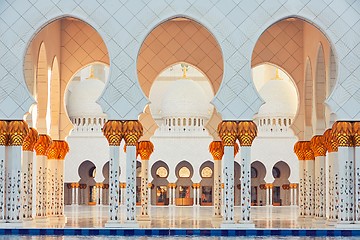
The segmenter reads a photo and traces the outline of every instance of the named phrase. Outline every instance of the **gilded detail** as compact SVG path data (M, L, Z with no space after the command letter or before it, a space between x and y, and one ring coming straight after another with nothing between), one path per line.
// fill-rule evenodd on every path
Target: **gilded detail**
M46 153L46 154L49 160L50 159L58 159L59 151L59 145L58 141L52 141L51 145L47 148Z
M294 152L297 156L299 161L300 160L305 160L304 148L303 144L304 146L304 141L299 141L295 143L294 148Z
M353 134L353 128L351 122L335 122L332 127L332 131L337 141L338 145L338 147L349 147L353 146L352 136Z
M136 146L137 143L139 138L143 135L143 128L140 122L136 120L137 121L124 121L123 124L123 132L126 145L131 146Z
M332 129L327 129L324 133L323 135L325 140L325 145L327 149L328 152L337 152L338 150L337 141L332 131Z
M28 135L25 138L23 144L23 151L34 151L34 146L37 141L39 137L39 135L36 129L31 127L30 126L29 131Z
M236 156L239 151L239 146L237 142L234 142L234 158Z
M138 150L138 152L142 160L149 160L149 159L151 155L154 150L154 146L152 142L148 141L140 141L137 148Z
M44 134L40 134L38 139L34 146L35 151L36 153L36 155L46 155L47 148L51 145L52 140L49 135Z
M0 121L0 145L5 146L7 145L9 136L8 131L7 133L8 127L8 122L6 121Z
M314 160L314 153L312 149L311 150L311 145L310 141L304 141L302 145L303 147L304 154L305 160Z
M23 142L25 138L28 134L29 130L28 124L24 121L22 120L18 120L20 121L10 121L8 124L8 132L9 136L8 143L9 146L22 146Z
M240 144L240 146L251 146L253 141L257 135L257 128L256 124L252 121L240 121L238 125L238 137Z
M353 125L353 140L355 141L353 141L355 146L358 147L360 146L360 122L354 122Z
M224 154L224 146L222 142L223 141L214 141L210 143L209 147L209 151L212 155L214 160L222 160L222 158Z
M67 142L63 140L59 140L57 141L59 145L58 159L60 160L64 160L66 156L66 155L69 151L69 146Z
M236 140L238 133L237 123L233 121L223 121L219 123L217 131L218 131L219 136L221 139L225 147L226 146L233 146Z
M311 148L313 151L315 157L322 156L326 156L326 153L327 149L325 143L325 138L321 135L317 135L312 138L310 142L311 144Z
M103 133L104 135L107 139L110 146L120 146L121 141L123 136L122 131L122 125L123 125L121 121L114 120L110 120L106 122L103 127Z

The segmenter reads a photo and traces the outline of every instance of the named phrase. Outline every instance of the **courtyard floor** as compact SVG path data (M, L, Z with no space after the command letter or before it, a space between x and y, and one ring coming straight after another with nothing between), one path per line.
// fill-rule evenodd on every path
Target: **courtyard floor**
M152 206L150 209L151 222L143 222L139 221L140 228L152 228L199 229L219 228L221 223L221 219L216 220L212 218L213 212L213 207L184 207ZM298 219L298 207L282 206L284 207L252 207L251 212L253 221L256 228L285 228L300 229L304 228L319 229L331 229L335 226L330 226L312 219ZM32 221L25 222L24 227L33 228L103 228L108 218L108 206L87 206L81 205L79 206L65 206L65 214L67 218L66 223L51 220L46 222ZM120 206L121 220L123 222L126 214L126 210L124 206ZM235 207L235 221L240 220L240 211L239 207ZM136 209L139 213L140 206Z

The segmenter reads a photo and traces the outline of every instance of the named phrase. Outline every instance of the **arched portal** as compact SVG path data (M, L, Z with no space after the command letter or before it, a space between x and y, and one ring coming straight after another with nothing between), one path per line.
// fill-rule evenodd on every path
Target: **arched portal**
M169 175L169 168L167 164L163 161L162 160L158 160L152 165L151 170L151 174L153 179L152 183L151 192L151 205L169 205L169 191L168 187L169 181L168 182L167 178Z
M272 174L274 178L273 187L273 205L276 206L290 205L290 198L289 183L290 169L289 165L285 162L283 161L279 161L273 166L272 170Z
M194 197L193 184L192 177L194 173L194 170L191 164L185 160L184 160L177 164L175 168L175 174L177 178L176 184L177 190L176 188L175 199L175 205L180 206L190 206L194 204Z
M79 182L80 186L79 197L79 204L83 204L87 205L96 204L97 199L96 186L95 187L96 182L94 178L95 178L96 174L96 167L94 163L92 161L88 160L84 160L80 165L78 168L78 173L80 178Z
M214 181L214 172L213 174L214 167L214 163L210 161L205 161L200 167L200 175L202 179L200 182L200 205L205 206L209 206L213 205L214 193L214 187L213 189Z
M259 38L253 50L251 66L256 66L264 62L275 64L292 76L299 92L299 109L295 118L292 128L300 139L307 139L309 130L304 122L309 121L308 107L309 103L313 112L317 105L318 112L313 113L323 117L325 114L325 107L324 103L327 90L326 86L329 79L325 77L324 71L319 75L320 81L318 85L314 85L313 93L318 92L317 102L312 98L311 103L308 99L310 87L307 79L316 80L314 74L315 68L309 77L308 58L311 63L317 62L318 55L324 59L320 65L321 69L326 69L330 64L330 56L333 52L333 48L330 42L318 26L316 26L312 23L296 17L291 17L279 21L273 24L265 30ZM316 122L311 120L311 128L317 129L314 124ZM320 43L322 47L322 53L319 55L318 52ZM321 127L321 132L325 127L323 123ZM316 119L316 115L309 118Z
M38 118L37 128L40 133L49 133L53 139L65 140L72 126L67 115L65 105L65 92L67 88L67 84L78 70L87 65L94 62L99 62L109 65L109 58L107 49L104 42L98 32L86 22L76 18L70 17L62 17L54 20L42 27L29 43L25 57L26 68L24 72L25 79L30 93L32 93L38 103L37 106ZM31 64L37 70L34 77L33 77ZM37 56L41 57L38 62ZM47 125L51 129L46 129ZM48 112L48 117L45 116Z
M251 164L251 202L252 206L261 206L265 205L266 201L266 193L264 190L264 184L266 183L264 179L266 175L266 168L264 165L261 161L256 161Z

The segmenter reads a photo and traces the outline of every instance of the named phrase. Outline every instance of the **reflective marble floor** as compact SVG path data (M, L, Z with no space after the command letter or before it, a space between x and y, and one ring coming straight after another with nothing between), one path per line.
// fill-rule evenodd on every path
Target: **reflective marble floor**
M212 217L213 211L213 207L179 207L157 206L150 207L151 222L139 222L140 228L220 228L221 220L214 220ZM65 212L67 219L66 223L51 220L46 222L30 221L25 223L23 227L48 228L103 228L108 218L108 206L65 206ZM313 228L317 229L328 228L335 228L330 226L313 221L314 219L298 220L298 207L252 207L252 218L256 228ZM126 209L122 206L120 209L121 221L123 221L126 214ZM235 211L235 221L239 220L240 209L236 206ZM140 209L138 206L137 210L139 214Z

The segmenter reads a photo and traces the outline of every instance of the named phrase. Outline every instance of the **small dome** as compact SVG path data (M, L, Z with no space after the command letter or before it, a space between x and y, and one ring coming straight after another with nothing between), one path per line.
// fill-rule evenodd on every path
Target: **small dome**
M162 113L163 117L202 117L209 118L212 112L212 107L208 101L205 93L201 86L194 81L190 79L183 79L185 78L177 80L170 85L163 99L162 104Z
M297 109L297 93L295 87L289 82L282 80L274 79L269 81L260 89L259 93L265 102L265 104L260 107L259 111L258 116L264 117L271 116L287 116L291 117L295 116Z
M78 83L71 92L68 101L68 105L67 109L68 111L69 117L88 116L103 116L104 114L100 105L95 102L100 96L105 86L105 84L100 80L92 78L88 78L90 79L83 80Z

